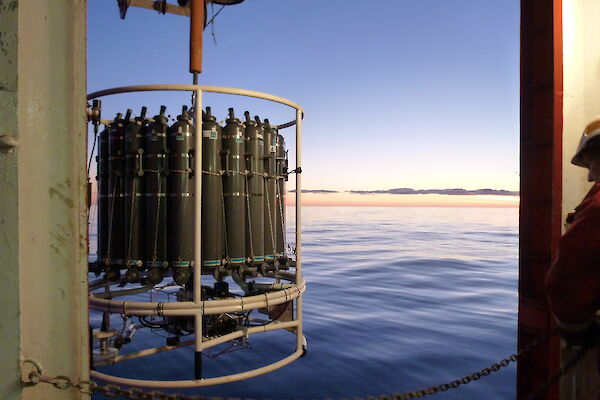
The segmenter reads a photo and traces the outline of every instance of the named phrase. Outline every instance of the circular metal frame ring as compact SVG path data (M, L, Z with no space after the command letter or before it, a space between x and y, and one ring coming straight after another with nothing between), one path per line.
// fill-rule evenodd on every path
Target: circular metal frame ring
M111 88L93 92L87 95L87 100L90 100L110 95L126 93L160 91L195 91L199 90L203 92L214 93L229 94L262 99L282 104L300 111L302 119L304 118L304 110L300 105L290 100L277 96L262 92L236 88L206 85L174 84L154 84L152 85L141 85L127 86ZM278 129L284 129L296 125L296 119L274 126Z

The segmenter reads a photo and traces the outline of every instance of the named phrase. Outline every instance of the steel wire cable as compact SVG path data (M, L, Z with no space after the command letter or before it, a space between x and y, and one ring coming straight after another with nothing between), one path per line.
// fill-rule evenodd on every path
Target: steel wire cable
M157 179L157 189L156 198L157 196L156 207L155 228L153 244L152 267L156 267L157 253L158 240L160 225L159 221L160 221L161 194L162 188L160 170L156 172Z
M134 192L136 181L134 176L131 185L130 195L131 195L130 215L129 228L128 247L127 252L127 256L126 267L128 268L131 261L131 251L133 236L133 228L134 214L136 210L136 204L135 199L138 194Z
M269 225L269 230L271 241L272 246L273 254L275 254L275 243L274 228L272 218L269 193L268 194L269 189L267 184L267 180L271 178L267 178L264 180L265 184L265 188L264 192L266 197Z
M277 182L276 187L276 196L279 200L279 205L278 210L280 214L280 218L282 235L282 246L283 256L285 256L285 245L287 242L285 224L283 209L283 196L280 190L279 182ZM280 178L283 179L283 177Z
M112 232L115 203L115 199L117 188L117 179L115 178L114 186L113 190L112 197L110 197L111 201L111 208L109 216L109 226L107 242L108 246L107 247L107 252L105 260L105 264L108 265L110 262L111 248Z
M91 165L93 157L94 151L95 153L96 146L98 139L98 129L96 125L94 128L94 139L92 148L89 157L87 168L87 175L89 180L90 169L91 171Z
M248 233L250 252L250 256L253 262L255 256L254 252L252 236L253 236L252 223L251 221L252 217L250 201L250 192L248 178L248 173L245 176L245 189L247 209L248 215L247 219L248 223Z

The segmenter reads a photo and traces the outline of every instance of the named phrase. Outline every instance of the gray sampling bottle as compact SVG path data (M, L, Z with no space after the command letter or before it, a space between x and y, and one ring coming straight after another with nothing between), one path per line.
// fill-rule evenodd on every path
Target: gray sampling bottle
M275 132L271 127L267 118L261 125L263 130L264 140L263 159L265 176L264 180L265 184L264 197L264 211L265 215L264 220L264 251L265 261L271 263L275 262L275 242L276 228L275 229L276 218L276 141ZM258 117L255 117L258 123L260 121Z
M136 117L133 122L129 121L131 110L127 113L124 139L125 157L125 172L124 219L126 254L125 258L127 270L125 277L128 282L139 282L141 278L140 270L143 266L145 242L143 238L144 232L144 207L143 178L144 173L143 166L144 141L143 132L147 123L145 116L147 107L142 107L140 116Z
M183 106L181 115L177 116L177 121L171 126L168 137L169 157L169 174L167 179L169 198L168 203L168 221L167 238L169 264L173 270L173 280L180 285L186 284L192 273L194 254L194 228L193 224L194 218L193 178L193 146L192 123L187 110L187 106Z
M264 164L263 159L264 147L263 132L256 122L250 118L250 114L247 110L244 114L245 118L246 156L248 175L247 174L248 200L248 220L246 248L250 263L254 265L261 265L264 261Z
M145 245L146 252L145 256L146 264L149 270L147 279L150 284L157 284L163 280L165 270L168 266L167 245L167 181L168 165L167 158L168 152L167 143L168 127L165 106L161 106L159 114L154 116L154 121L147 125L145 130L144 177L145 205L146 214Z
M225 165L224 180L224 195L226 230L226 254L229 266L236 266L245 263L246 259L246 204L247 200L245 162L245 146L244 127L239 120L235 117L233 108L229 108L229 117L226 121L223 136L223 150Z
M104 278L109 281L116 281L120 279L120 270L123 266L125 256L124 227L123 223L124 201L124 133L125 121L122 117L122 113L118 113L114 121L109 125L108 132L108 222L107 236L108 244L106 256L108 267Z
M220 267L223 257L223 237L224 233L222 163L221 159L222 145L222 129L211 112L211 108L206 106L206 113L203 113L202 136L202 233L202 266L209 267Z

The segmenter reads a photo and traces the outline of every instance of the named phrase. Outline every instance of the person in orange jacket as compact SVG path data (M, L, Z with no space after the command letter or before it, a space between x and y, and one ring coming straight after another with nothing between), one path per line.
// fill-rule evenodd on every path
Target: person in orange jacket
M600 309L600 116L586 126L578 148L572 160L572 164L589 169L588 180L595 183L583 200L567 218L567 230L560 240L556 256L546 277L546 289L552 312L568 345L593 345L598 341L597 326L595 319L596 311Z

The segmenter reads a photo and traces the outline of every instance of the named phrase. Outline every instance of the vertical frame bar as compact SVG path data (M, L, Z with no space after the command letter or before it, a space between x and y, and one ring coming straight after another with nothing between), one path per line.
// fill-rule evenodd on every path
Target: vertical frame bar
M295 226L296 246L296 260L295 283L298 285L302 278L301 251L301 196L302 192L301 183L301 168L302 154L301 150L302 132L302 110L297 109L296 112L296 193L295 216L296 222ZM302 316L302 298L300 294L296 301L296 319L300 322L296 330L297 350L301 350L303 345Z
M301 186L301 137L302 111L297 109L296 112L296 174L296 188L295 196L296 200L295 207L295 217L296 221L295 228L296 250L296 260L295 283L298 284L302 278L301 263L301 193L302 195Z
M563 98L562 0L522 0L521 4L520 119L520 204L519 237L519 289L518 348L522 348L534 341L555 325L547 301L544 285L545 277L556 251L561 232L562 186L562 106ZM519 359L517 367L517 399L525 399L560 368L559 337L555 336ZM558 384L539 399L550 400L559 400Z
M194 118L195 162L194 169L195 167L194 220L194 231L195 235L194 248L193 301L197 304L202 303L201 294L201 277L202 255L201 243L202 241L202 182L202 90L197 86L195 91ZM195 379L202 379L202 320L203 314L201 312L195 315Z

